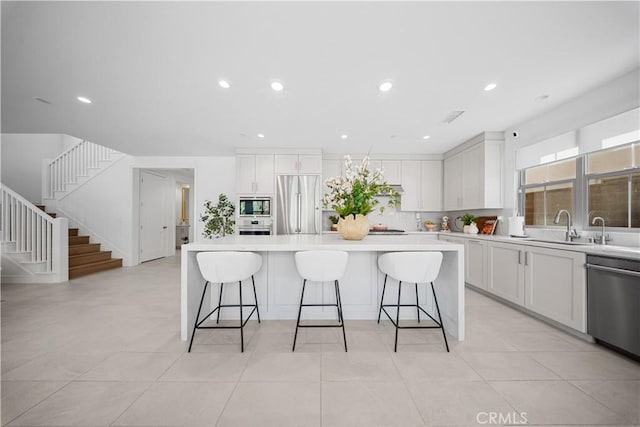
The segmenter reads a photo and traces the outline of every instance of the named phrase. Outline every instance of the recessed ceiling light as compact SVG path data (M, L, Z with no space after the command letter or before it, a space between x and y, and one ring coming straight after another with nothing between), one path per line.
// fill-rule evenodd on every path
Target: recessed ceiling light
M491 83L486 86L485 86L484 90L486 91L490 91L496 88L497 86L497 84L495 83Z
M546 94L542 94L544 95L541 95L535 98L535 101L543 101L549 98L550 95Z
M379 84L378 89L382 92L386 92L390 90L393 86L392 82L388 81L384 81Z
M256 135L258 136L256 137L260 138L264 138L265 136L264 134L260 133Z
M271 88L275 91L281 91L284 89L284 85L281 82L277 81L273 81L271 84Z
M87 98L82 96L78 96L77 99L79 101L83 103L90 104L93 102L91 100Z
M51 104L51 102L43 98L39 97L33 97L33 99L42 103L47 104Z
M430 139L430 135L425 135L421 138L425 140L426 140Z
M341 137L343 139L347 139L348 137L348 135L346 134L342 134Z
M220 87L227 89L230 88L230 83L228 81L224 80L220 80L218 83Z

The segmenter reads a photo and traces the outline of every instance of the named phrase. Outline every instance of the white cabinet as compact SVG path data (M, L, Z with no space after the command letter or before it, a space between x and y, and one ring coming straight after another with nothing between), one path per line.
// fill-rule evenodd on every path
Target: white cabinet
M586 257L584 253L536 247L526 245L525 260L525 297L524 306L529 309L544 316L586 333L586 272L585 265Z
M487 242L482 240L467 239L465 247L465 282L469 284L485 290L487 290L486 278L487 252Z
M413 160L402 161L402 178L401 183L404 191L401 196L401 210L406 211L438 211L442 209L442 163L438 161L425 160L421 161Z
M370 172L373 172L377 169L383 169L383 174L384 180L389 184L401 185L402 179L402 161L398 160L370 160Z
M524 246L518 245L495 242L491 242L488 246L487 256L488 258L488 265L487 290L496 295L519 305L524 305L524 274L523 261Z
M503 141L492 141L482 141L444 160L444 209L449 210L503 208Z
M261 155L243 154L236 156L236 172L237 194L272 194L274 190L274 155Z
M458 154L444 160L444 183L443 187L444 195L444 210L455 210L462 209L462 179L461 175L462 167L462 155Z
M518 245L491 241L488 245L488 291L546 317L582 332L586 332L586 287L585 254L576 252L525 245Z
M277 174L318 174L322 173L322 159L321 155L275 154L275 169Z

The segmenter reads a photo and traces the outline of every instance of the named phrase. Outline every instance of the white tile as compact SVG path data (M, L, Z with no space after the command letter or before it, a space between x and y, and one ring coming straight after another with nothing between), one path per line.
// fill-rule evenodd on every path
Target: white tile
M67 381L2 381L1 387L2 397L1 409L2 421L2 425L6 425L15 418L34 406L67 384Z
M439 381L455 380L464 381L472 381L481 380L480 376L461 358L452 353L444 353L440 354L432 353L421 353L414 352L410 353L397 353L393 354L393 359L404 380L408 382Z
M10 423L9 426L108 426L120 415L149 387L149 383L133 382L72 382L45 400Z
M161 381L220 381L224 382L237 381L245 368L249 357L249 353L226 353L222 354L212 353L186 353L179 358L159 379Z
M571 383L622 417L625 423L640 425L640 381L616 381L594 380L587 380L585 381L571 381Z
M460 355L484 380L547 380L560 379L560 377L527 355L522 353L514 352L503 352L499 353L465 353Z
M253 354L240 380L243 382L263 382L268 381L291 382L315 382L320 381L320 377L321 355L309 353L257 353Z
M322 381L400 381L402 378L399 373L390 354L377 352L357 352L353 353L336 352L322 354Z
M291 426L321 426L320 389L320 383L291 383L273 382L271 383L239 383L226 406L218 422L217 427L238 426L282 427Z
M525 413L529 424L617 424L623 422L623 418L619 416L571 384L564 381L510 381L508 382L490 382L489 384L510 402L519 413Z
M98 381L153 381L159 378L181 355L173 353L118 353L111 356L85 374L80 377L79 380Z
M94 354L58 353L46 353L2 375L4 380L27 380L50 381L59 381L72 380L77 378L96 366L110 355L102 353Z
M568 379L608 379L613 380L618 379L623 380L640 379L640 364L618 355L605 351L600 351L596 352L549 352L531 353L531 356L543 365L559 375L563 378Z

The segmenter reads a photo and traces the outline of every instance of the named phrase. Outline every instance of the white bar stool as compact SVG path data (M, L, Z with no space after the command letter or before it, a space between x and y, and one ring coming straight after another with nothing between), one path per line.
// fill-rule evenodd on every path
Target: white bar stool
M240 329L241 343L241 351L244 352L244 343L243 328L256 311L259 324L260 318L256 293L254 275L262 266L262 255L250 252L199 252L196 256L200 271L205 280L205 284L197 314L188 351L190 353L197 328L198 329ZM220 312L222 307L239 307L240 317L240 326L201 326L213 313L217 311L216 323L219 324ZM207 288L210 283L220 283L220 289L218 305L206 316L199 321L201 311ZM224 284L237 281L239 285L239 304L221 304ZM255 304L243 305L242 290L242 280L250 277L252 282ZM243 321L243 307L253 308L247 318Z
M347 346L339 285L339 280L343 275L346 268L348 257L348 253L344 251L317 250L313 251L296 252L295 256L296 266L299 274L303 279L303 284L299 309L296 326L292 351L295 351L295 347L297 338L298 328L329 327L342 327L345 349L345 353L347 350ZM326 282L333 281L336 295L336 304L303 304L304 294L307 281L320 282ZM325 324L301 325L300 322L302 308L311 306L336 306L338 314L338 324Z
M438 328L442 330L446 348L449 353L448 344L441 317L433 282L438 275L443 257L442 252L395 252L381 255L378 260L379 268L385 275L378 319L378 324L383 310L396 329L394 351L397 351L398 329L407 329ZM400 326L399 321L400 307L416 307L419 324L421 311L435 322L437 326ZM438 321L428 313L419 305L418 292L418 283L430 283L438 317ZM398 281L398 297L397 304L383 304L388 276ZM401 304L401 291L403 282L415 283L416 304ZM396 321L387 312L386 307L396 307Z

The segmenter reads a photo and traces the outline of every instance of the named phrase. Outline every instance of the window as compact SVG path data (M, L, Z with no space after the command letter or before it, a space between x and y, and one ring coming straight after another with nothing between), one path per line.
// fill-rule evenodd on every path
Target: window
M546 226L552 225L556 214L561 209L567 209L573 216L574 208L574 191L576 172L576 159L570 159L529 168L524 170L521 176L521 192L523 196L523 202L525 221L526 225Z
M637 152L640 152L640 144L636 143L591 153L586 156L586 174L588 182L588 221L590 225L594 217L599 216L603 217L607 226L627 228L640 228L640 166Z

